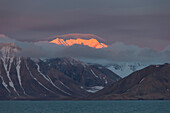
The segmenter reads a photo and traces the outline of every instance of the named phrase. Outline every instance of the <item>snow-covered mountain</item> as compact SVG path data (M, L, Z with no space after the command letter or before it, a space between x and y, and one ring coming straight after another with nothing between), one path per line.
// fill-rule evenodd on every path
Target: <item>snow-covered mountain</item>
M94 48L98 48L96 49L100 48L104 48L109 46L107 45L104 43L103 44L103 39L95 35L91 34L87 34L73 33L75 34L70 34L55 36L54 35L53 40L50 41L50 43L54 43L58 45L71 46L75 44L83 45L88 46Z
M127 76L132 73L136 71L144 68L150 65L150 64L135 62L136 63L122 62L118 62L120 63L115 63L107 65L104 66L110 70L123 78L123 77Z
M94 65L98 64L103 66L104 67L108 69L114 73L118 75L123 78L136 71L144 68L150 65L153 65L153 63L149 63L133 62L115 62L104 60L98 60L100 59L95 60L83 59L79 59L84 62L85 62L90 65ZM155 62L154 64L156 64Z

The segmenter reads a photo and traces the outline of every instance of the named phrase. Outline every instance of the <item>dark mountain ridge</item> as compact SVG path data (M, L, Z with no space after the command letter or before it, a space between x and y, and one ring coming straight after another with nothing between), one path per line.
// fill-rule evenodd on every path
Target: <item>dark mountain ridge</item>
M104 99L108 100L119 99L117 100L124 99L166 99L170 100L170 91L169 93L170 87L170 64L166 63L162 65L152 65L145 68L141 70L137 71L122 79L110 85L109 85L102 90L101 90L93 95L91 98L100 99Z
M49 100L53 99L57 100L66 99L72 99L81 98L86 96L90 94L89 90L93 90L95 86L100 86L104 87L108 84L111 84L121 78L112 72L111 71L109 77L103 73L88 65L80 61L75 60L71 58L63 58L49 59L45 61L38 59L28 58L17 56L15 56L16 51L17 52L22 50L15 45L17 44L10 43L4 44L0 44L0 100L9 100L24 99L29 100L27 99L36 100ZM117 79L111 79L115 77ZM106 82L107 79L107 84Z

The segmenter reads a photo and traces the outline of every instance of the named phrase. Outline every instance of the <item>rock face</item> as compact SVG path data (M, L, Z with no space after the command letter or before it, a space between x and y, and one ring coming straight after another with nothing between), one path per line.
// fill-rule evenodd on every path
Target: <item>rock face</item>
M94 87L98 86L103 87L119 80L120 79L121 79L120 77L111 71L104 67L100 65L89 65L82 62L81 61L70 58L57 58L53 59L49 59L47 62L47 64L63 73L73 80L80 84L82 88L86 89L91 92L90 88L94 89Z
M82 62L69 58L57 59L51 59L44 61L40 59L25 58L16 56L15 55L16 51L17 52L21 50L14 44L8 43L10 44L2 44L1 42L0 47L0 100L17 99L44 99L42 100L49 99L71 99L83 97L89 95L88 88L89 87L91 87L99 85L104 87L106 84L110 84L114 82L119 79L117 79L113 80L112 77L108 77L100 72L87 65ZM116 75L111 72L109 76L113 74L113 78L118 75ZM100 79L96 77L102 77ZM106 79L108 83L105 83ZM91 82L88 81L92 81L91 85ZM73 73L75 72L76 74Z
M170 64L165 64L163 65L152 65L145 68L141 70L137 71L126 77L116 82L93 95L92 97L94 97L97 99L170 99Z

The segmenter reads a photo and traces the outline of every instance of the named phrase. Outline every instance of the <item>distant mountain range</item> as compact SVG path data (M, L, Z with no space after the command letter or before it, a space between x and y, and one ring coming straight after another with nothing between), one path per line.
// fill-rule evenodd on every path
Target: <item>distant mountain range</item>
M119 63L111 65L88 64L70 57L64 58L55 58L49 59L33 58L17 56L16 53L23 50L13 43L0 43L0 100L50 100L78 99L142 99L170 99L170 92L169 94L170 86L170 64L167 63L162 65L152 65L148 66L143 64L137 63L132 64L128 63ZM121 77L125 77L123 79L117 74L122 71ZM131 74L127 76L130 72Z

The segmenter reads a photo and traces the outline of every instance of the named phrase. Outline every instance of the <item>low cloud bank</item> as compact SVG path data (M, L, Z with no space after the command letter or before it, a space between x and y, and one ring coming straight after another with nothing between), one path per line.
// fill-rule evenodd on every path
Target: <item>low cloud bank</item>
M152 49L146 48L141 48L135 45L127 45L121 42L118 42L113 44L107 48L98 49L92 48L86 46L80 45L74 45L70 47L61 46L54 44L53 44L46 42L38 42L34 43L17 41L4 36L4 34L2 38L0 34L0 42L5 43L15 43L23 50L16 54L25 57L44 58L66 57L73 57L75 58L87 60L95 62L101 61L114 62L138 62L157 63L163 63L170 62L170 45L165 48L161 51L158 52L158 51Z

